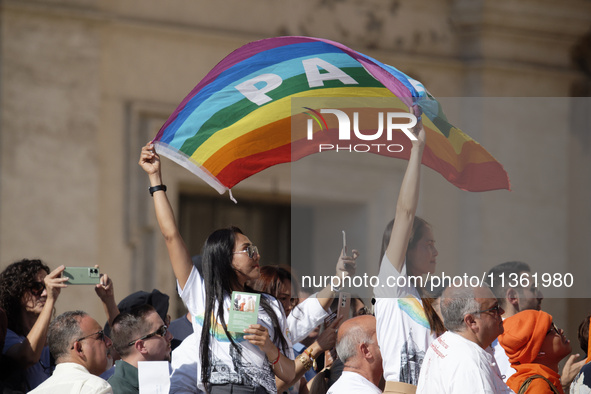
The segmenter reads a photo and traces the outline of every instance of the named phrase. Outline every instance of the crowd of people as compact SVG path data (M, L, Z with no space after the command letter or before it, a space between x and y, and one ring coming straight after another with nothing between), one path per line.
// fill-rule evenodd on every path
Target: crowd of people
M26 259L10 264L0 275L0 340L2 347L1 387L4 393L139 393L142 387L142 372L156 376L159 368L165 368L165 379L151 384L152 392L191 393L457 393L591 393L591 356L588 351L590 316L585 316L578 331L581 349L588 357L581 361L549 313L542 311L543 296L536 287L511 287L497 280L483 287L450 287L434 292L416 286L374 288L373 306L353 296L348 313L336 313L340 290L330 286L316 291L301 289L288 266L262 266L259 250L237 226L215 230L207 239L199 256L191 256L180 234L162 179L160 158L151 143L142 148L139 164L148 175L157 220L165 241L180 296L188 312L172 322L168 310L168 296L157 290L133 292L116 305L113 280L104 274L94 289L108 316L104 327L84 311L69 311L53 318L56 302L68 279L62 276L64 265L51 271L43 261ZM384 232L379 278L435 274L438 254L431 224L416 216L425 133L419 121L396 205L396 215ZM342 250L336 260L335 276L355 275L358 252ZM530 274L531 268L523 262L506 262L490 269L488 277ZM254 314L256 322L230 330L230 320L233 313ZM561 371L558 363L568 357Z

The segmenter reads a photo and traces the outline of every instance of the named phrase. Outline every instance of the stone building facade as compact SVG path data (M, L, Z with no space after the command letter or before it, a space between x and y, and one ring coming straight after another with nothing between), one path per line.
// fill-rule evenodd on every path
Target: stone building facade
M513 190L472 194L456 189L431 170L424 170L419 213L433 224L439 250L439 271L480 273L499 262L523 259L541 272L572 273L577 280L591 277L591 139L590 134L591 2L583 0L548 1L520 0L313 0L293 2L266 0L230 0L223 2L187 0L1 0L0 5L0 268L22 257L41 257L50 265L88 266L96 264L114 278L118 299L135 290L157 288L174 296L174 278L155 220L144 174L136 164L141 146L151 139L179 102L216 63L233 50L253 40L280 35L306 35L332 39L396 67L423 82L434 96L441 98L449 118L488 149L508 170ZM233 222L243 227L273 258L272 263L288 262L316 274L329 274L340 249L340 229L347 228L350 246L361 246L366 272L375 275L380 239L387 218L391 218L405 163L401 161L327 155L309 157L294 165L275 166L236 186L233 194L246 209L236 208L187 171L166 160L163 166L169 195L194 254L210 229ZM573 335L584 313L590 313L591 303L557 290L545 307ZM69 288L59 297L58 312L79 307L101 319L102 311L94 292L87 287ZM290 209L309 228L304 237L289 223ZM173 296L173 317L183 308Z

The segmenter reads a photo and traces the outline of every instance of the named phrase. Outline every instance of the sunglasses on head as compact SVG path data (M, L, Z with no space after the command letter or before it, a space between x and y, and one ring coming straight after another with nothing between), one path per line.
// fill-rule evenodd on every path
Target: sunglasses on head
M165 325L163 325L155 331L151 333L141 337L131 342L129 342L127 346L133 346L137 341L141 340L145 340L153 337L157 335L161 337L164 337L167 333L167 329L169 328Z
M30 292L35 296L40 296L46 288L44 282L40 282L34 281L29 287Z

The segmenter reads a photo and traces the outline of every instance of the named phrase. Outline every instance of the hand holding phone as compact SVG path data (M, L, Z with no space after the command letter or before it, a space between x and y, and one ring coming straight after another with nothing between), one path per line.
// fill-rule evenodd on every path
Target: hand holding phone
M70 285L95 285L100 283L100 276L99 269L95 267L66 267L62 273L62 277L67 277L68 281L64 283Z
M338 305L337 312L337 319L341 319L339 325L349 318L350 312L350 300L351 294L344 292L340 292L339 295Z
M350 276L354 275L356 267L356 263L355 261L359 255L357 250L353 249L352 256L347 256L347 250L346 233L343 229L342 233L343 239L343 247L337 265L336 275L339 277L346 276ZM343 271L347 271L346 273Z

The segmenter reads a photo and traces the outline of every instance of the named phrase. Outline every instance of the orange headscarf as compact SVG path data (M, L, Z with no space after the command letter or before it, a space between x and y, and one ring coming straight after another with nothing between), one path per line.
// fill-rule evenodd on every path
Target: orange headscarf
M531 363L537 357L541 347L551 326L552 318L548 313L542 311L532 310L525 310L503 320L504 333L498 337L499 342L504 349L508 357L511 364L524 364Z
M559 393L564 394L560 379L560 375L555 371L541 364L526 364L522 365L514 365L516 372L507 380L506 384L516 393L517 393L527 378L535 375L539 375L543 376L549 380ZM534 379L525 393L552 393L549 385L542 379Z

